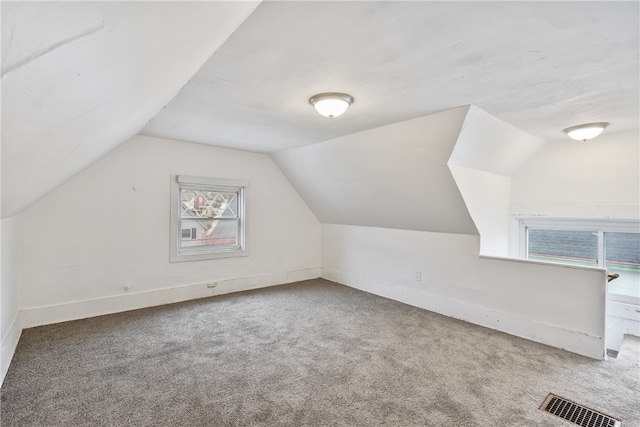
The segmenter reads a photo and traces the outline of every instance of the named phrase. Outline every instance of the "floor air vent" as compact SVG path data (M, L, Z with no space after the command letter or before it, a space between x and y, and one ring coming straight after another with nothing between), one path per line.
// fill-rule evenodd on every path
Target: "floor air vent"
M609 416L553 394L549 394L541 406L540 409L580 426L585 427L617 427L621 426L621 421Z

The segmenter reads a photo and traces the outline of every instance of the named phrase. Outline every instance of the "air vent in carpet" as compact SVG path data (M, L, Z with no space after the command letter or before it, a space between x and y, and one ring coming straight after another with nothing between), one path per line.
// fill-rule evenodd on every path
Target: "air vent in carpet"
M586 427L617 427L621 426L621 421L597 411L588 408L566 399L553 394L549 394L540 407L540 409L566 420L579 426Z

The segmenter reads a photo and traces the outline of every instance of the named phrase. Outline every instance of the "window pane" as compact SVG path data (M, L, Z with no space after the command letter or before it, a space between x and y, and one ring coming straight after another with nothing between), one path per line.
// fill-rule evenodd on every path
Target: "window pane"
M181 188L181 218L237 218L238 214L238 192L222 191L210 191L195 189Z
M185 219L181 221L180 244L180 248L193 248L202 247L203 250L207 247L218 247L227 246L232 247L238 244L238 220L209 220Z
M528 229L528 257L529 259L589 266L597 266L598 244L598 236L596 231L545 230L541 229Z
M619 278L609 283L609 292L640 297L640 233L605 233L605 266L610 274L619 273Z

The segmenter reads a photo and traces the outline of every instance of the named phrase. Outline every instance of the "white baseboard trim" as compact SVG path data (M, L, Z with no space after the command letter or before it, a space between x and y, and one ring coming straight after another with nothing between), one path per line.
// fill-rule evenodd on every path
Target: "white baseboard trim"
M20 311L20 320L22 328L27 328L121 312L225 294L242 291L313 279L320 277L320 267L315 267L247 277L221 280L213 280L208 283L216 283L214 288L207 287L207 283L202 283L149 291L128 293L116 296L102 298L41 307L27 308Z
M322 268L321 277L350 287L451 317L540 343L548 345L599 360L605 360L604 337L591 336L579 331L572 331L556 326L543 323L515 315L435 295L361 276L354 274Z
M22 332L22 328L20 322L19 314L17 313L12 322L10 327L5 335L2 339L0 349L0 387L3 382L8 370L13 357Z

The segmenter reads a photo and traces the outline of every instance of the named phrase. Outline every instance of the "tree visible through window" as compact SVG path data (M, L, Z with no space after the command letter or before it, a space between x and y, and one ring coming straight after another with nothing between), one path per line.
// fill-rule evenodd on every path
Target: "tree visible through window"
M246 185L240 185L234 181L220 180L207 178L178 176L176 180L173 199L178 206L174 206L172 218L173 251L175 255L171 260L175 261L182 257L192 257L189 259L203 259L219 257L206 255L219 255L228 256L244 251L244 197Z
M192 248L204 246L209 246L238 248L239 226L238 202L242 188L221 187L215 189L206 187L202 188L194 186L181 186L180 190L181 198L180 214L181 230L180 248Z

